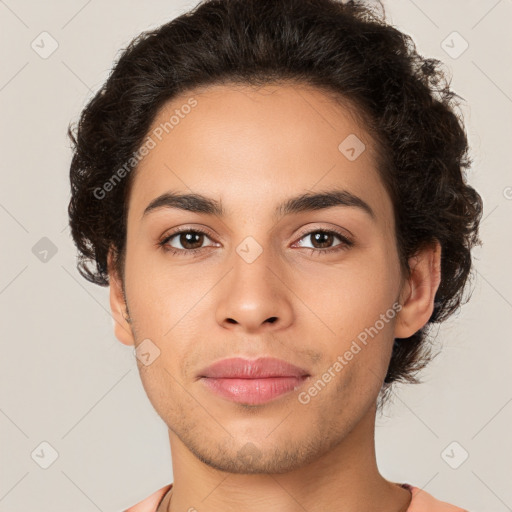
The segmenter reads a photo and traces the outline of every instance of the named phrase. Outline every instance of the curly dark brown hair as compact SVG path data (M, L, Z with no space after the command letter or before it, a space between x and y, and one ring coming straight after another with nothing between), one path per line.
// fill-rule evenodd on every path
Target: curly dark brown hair
M179 94L203 86L222 84L262 85L290 81L314 86L345 101L354 107L376 144L379 156L379 169L394 206L397 246L404 275L409 275L408 259L423 246L438 239L442 247L441 280L431 317L423 328L407 339L395 340L390 364L382 388L384 398L392 382L420 382L416 375L432 358L427 335L432 324L442 322L460 307L472 267L471 248L480 243L478 229L482 213L482 198L466 181L465 171L471 166L467 138L459 110L458 95L454 93L440 61L419 55L411 38L386 22L382 5L334 0L204 0L193 9L156 29L141 33L123 50L106 82L82 111L77 128L67 130L73 144L73 156L70 168L71 196L68 210L72 236L79 252L78 269L82 276L93 283L108 287L107 254L112 249L116 270L124 277L127 201L136 168L135 155L161 106ZM127 176L105 193L104 185L123 167Z

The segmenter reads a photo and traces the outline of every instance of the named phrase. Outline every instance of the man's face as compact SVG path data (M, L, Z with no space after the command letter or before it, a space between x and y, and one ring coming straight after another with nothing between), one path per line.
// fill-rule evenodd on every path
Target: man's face
M179 96L161 110L148 133L155 144L137 168L129 202L125 289L135 344L152 364L138 363L143 384L153 406L171 430L192 453L211 466L233 472L285 472L311 461L341 442L364 418L370 418L391 357L397 301L401 284L391 202L377 171L373 142L346 110L313 88L282 85L256 89L224 85ZM200 378L208 365L233 356L251 360L263 357L278 358L303 369L307 378L247 382ZM285 212L275 209L292 197L341 189L367 203L373 213L356 204ZM223 216L162 206L142 215L150 203L164 193L203 195L221 204ZM187 230L167 240L166 247L179 251L175 254L158 245L178 228ZM221 395L214 387L225 389ZM159 126L167 123L167 132Z

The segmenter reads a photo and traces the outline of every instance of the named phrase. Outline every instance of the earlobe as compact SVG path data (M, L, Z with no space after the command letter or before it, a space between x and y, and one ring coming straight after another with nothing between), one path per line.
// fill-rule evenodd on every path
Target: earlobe
M123 289L123 285L114 267L112 260L112 253L109 251L108 260L109 288L111 313L114 321L114 333L117 339L122 343L126 345L134 345L134 339L129 317Z
M414 256L409 259L410 275L404 284L400 294L402 306L395 325L395 338L406 338L411 336L427 323L433 312L435 297L441 278L441 244L437 241L419 250Z

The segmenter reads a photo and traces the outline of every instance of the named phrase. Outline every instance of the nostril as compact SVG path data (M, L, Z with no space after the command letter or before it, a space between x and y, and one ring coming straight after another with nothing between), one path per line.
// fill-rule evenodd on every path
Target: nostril
M277 319L277 317L269 317L271 318L267 319L267 322L274 323Z

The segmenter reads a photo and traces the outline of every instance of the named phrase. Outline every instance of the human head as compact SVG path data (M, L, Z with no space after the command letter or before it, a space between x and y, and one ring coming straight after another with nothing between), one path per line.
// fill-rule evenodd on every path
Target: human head
M410 38L382 21L377 12L361 4L328 0L289 1L215 0L200 3L193 11L136 38L121 56L108 80L83 111L76 135L70 134L75 145L71 169L72 196L69 209L72 234L80 253L79 270L87 280L103 286L109 285L108 253L113 255L113 266L124 284L128 204L139 161L134 159L129 171L108 190L104 186L141 148L157 116L170 101L205 86L248 85L259 87L275 84L296 83L316 88L341 105L358 120L371 140L380 176L392 204L398 262L405 280L409 274L411 258L422 248L438 240L441 248L441 278L432 313L423 327L406 338L395 340L382 391L395 381L416 382L415 375L429 360L427 337L430 326L447 318L459 307L471 268L471 248L478 242L477 233L481 212L481 198L465 181L464 171L470 166L467 142L461 120L455 111L455 94L450 90L438 61L419 56Z

